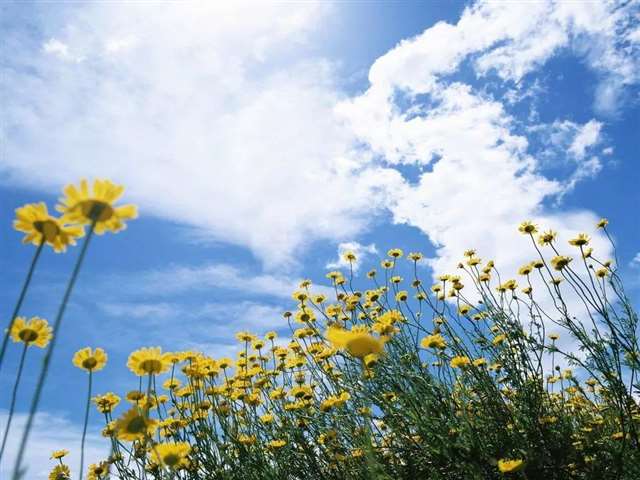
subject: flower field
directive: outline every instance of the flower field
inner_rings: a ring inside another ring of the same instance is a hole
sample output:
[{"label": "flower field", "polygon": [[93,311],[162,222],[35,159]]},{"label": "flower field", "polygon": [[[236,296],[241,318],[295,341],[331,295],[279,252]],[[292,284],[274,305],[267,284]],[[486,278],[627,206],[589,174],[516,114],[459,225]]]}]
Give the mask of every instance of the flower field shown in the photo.
[{"label": "flower field", "polygon": [[[606,479],[637,480],[640,476],[640,347],[637,315],[626,295],[614,261],[598,256],[587,231],[562,244],[555,233],[526,220],[517,227],[530,246],[531,260],[516,272],[499,271],[499,266],[471,249],[462,253],[457,270],[440,274],[435,283],[424,273],[422,253],[391,249],[380,265],[360,276],[355,271],[356,254],[345,253],[348,270],[327,272],[328,289],[304,280],[292,295],[290,311],[282,313],[290,332],[286,339],[274,332],[237,332],[237,355],[233,358],[211,357],[196,351],[165,351],[153,346],[143,346],[129,355],[130,386],[114,385],[112,392],[93,392],[93,377],[109,366],[108,354],[98,344],[79,350],[70,360],[87,379],[86,403],[80,465],[65,464],[66,450],[51,452],[50,480],[159,479],[264,480],[309,479],[434,479]],[[119,232],[138,215],[135,206],[117,204],[125,189],[106,180],[67,186],[53,217],[43,202],[17,208],[14,228],[25,234],[24,243],[34,246],[34,256],[2,342],[0,369],[7,349],[22,349],[7,424],[0,427],[3,437],[1,457],[8,439],[26,355],[41,355],[42,362],[12,479],[31,478],[23,459],[56,343],[73,290],[93,236]],[[78,252],[59,311],[53,320],[20,315],[42,249],[49,247],[62,254],[77,243]],[[84,465],[84,448],[88,419],[96,414],[104,419],[103,437],[111,452],[101,463]],[[593,227],[611,241],[606,218]]]}]

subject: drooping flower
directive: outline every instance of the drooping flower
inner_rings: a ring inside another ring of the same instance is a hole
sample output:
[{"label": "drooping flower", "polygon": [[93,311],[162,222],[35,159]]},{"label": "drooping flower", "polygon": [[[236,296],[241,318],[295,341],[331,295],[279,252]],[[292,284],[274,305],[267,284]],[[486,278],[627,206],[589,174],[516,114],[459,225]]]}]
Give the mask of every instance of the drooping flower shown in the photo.
[{"label": "drooping flower", "polygon": [[10,331],[11,338],[15,342],[22,342],[30,346],[31,344],[40,348],[45,348],[48,344],[52,337],[52,329],[44,318],[37,317],[33,317],[27,321],[25,317],[16,317]]},{"label": "drooping flower", "polygon": [[49,215],[46,204],[42,202],[36,203],[28,204],[16,209],[16,219],[14,222],[15,229],[26,234],[22,241],[25,244],[30,243],[34,245],[40,245],[43,241],[47,244],[53,247],[54,251],[58,253],[65,251],[67,246],[76,244],[76,239],[84,236],[84,230],[81,226],[75,225],[67,225],[63,219],[59,219]]},{"label": "drooping flower", "polygon": [[103,369],[107,362],[108,356],[102,348],[97,348],[93,350],[89,347],[85,347],[74,354],[72,362],[77,367],[90,372],[95,372]]},{"label": "drooping flower", "polygon": [[171,469],[177,469],[188,466],[189,462],[188,458],[191,448],[187,442],[167,442],[154,445],[151,451],[152,460],[159,465],[165,466]]},{"label": "drooping flower", "polygon": [[114,206],[115,202],[119,199],[124,191],[124,187],[115,184],[108,180],[95,179],[91,192],[87,179],[82,179],[78,188],[74,185],[69,185],[64,188],[64,197],[60,198],[56,209],[63,214],[63,219],[69,222],[84,225],[91,224],[96,221],[94,232],[99,235],[109,231],[116,233],[126,228],[125,220],[130,220],[137,217],[137,208],[133,205]]},{"label": "drooping flower", "polygon": [[162,354],[162,351],[160,347],[147,347],[132,352],[128,358],[127,365],[130,370],[135,374],[139,376],[156,374],[161,374],[168,370],[171,364],[166,355]]}]

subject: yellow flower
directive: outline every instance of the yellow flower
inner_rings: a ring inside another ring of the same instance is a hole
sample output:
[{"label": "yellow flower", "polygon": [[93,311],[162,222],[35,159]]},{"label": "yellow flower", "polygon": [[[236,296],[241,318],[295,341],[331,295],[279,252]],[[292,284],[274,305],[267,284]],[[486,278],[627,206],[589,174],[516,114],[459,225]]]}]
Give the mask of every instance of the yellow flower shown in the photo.
[{"label": "yellow flower", "polygon": [[539,245],[544,246],[552,243],[555,239],[557,235],[557,233],[552,230],[549,230],[539,235],[538,239],[538,243]]},{"label": "yellow flower", "polygon": [[109,464],[105,461],[96,464],[92,464],[89,466],[87,480],[101,480],[106,479],[109,473]]},{"label": "yellow flower", "polygon": [[96,396],[92,399],[100,413],[110,413],[120,402],[120,397],[112,392],[108,392],[108,393],[101,395]]},{"label": "yellow flower", "polygon": [[572,260],[572,258],[567,256],[558,255],[553,257],[550,262],[552,266],[555,270],[560,271],[568,265]]},{"label": "yellow flower", "polygon": [[445,349],[447,345],[445,340],[441,334],[435,334],[424,337],[421,341],[421,346],[424,348],[430,348]]},{"label": "yellow flower", "polygon": [[355,253],[352,252],[352,251],[348,251],[343,254],[343,259],[349,263],[354,262],[357,260]]},{"label": "yellow flower", "polygon": [[124,191],[124,187],[116,185],[109,181],[96,179],[93,184],[93,188],[91,193],[87,180],[83,179],[78,188],[74,185],[69,185],[64,188],[65,197],[60,198],[56,209],[63,214],[63,218],[71,223],[90,224],[95,221],[95,233],[100,235],[108,231],[115,233],[126,228],[124,221],[137,218],[137,208],[133,205],[113,206],[120,197]]},{"label": "yellow flower", "polygon": [[506,339],[507,338],[505,334],[500,334],[496,336],[493,338],[492,343],[494,346],[497,346],[503,343]]},{"label": "yellow flower", "polygon": [[52,337],[52,329],[46,320],[39,317],[33,317],[27,321],[25,317],[16,317],[10,331],[11,338],[15,342],[23,342],[27,345],[34,345],[41,348],[45,348],[48,344]]},{"label": "yellow flower", "polygon": [[512,473],[517,472],[523,469],[525,465],[524,460],[520,459],[499,459],[498,462],[498,468],[501,473]]},{"label": "yellow flower", "polygon": [[608,275],[609,271],[607,268],[600,268],[595,271],[595,275],[599,278],[604,278]]},{"label": "yellow flower", "polygon": [[189,464],[188,456],[191,450],[191,448],[187,442],[167,442],[154,445],[151,450],[152,461],[160,465],[165,466],[171,469],[177,469],[188,466]]},{"label": "yellow flower", "polygon": [[474,366],[478,367],[485,366],[487,363],[486,359],[481,357],[481,358],[476,359],[472,362]]},{"label": "yellow flower", "polygon": [[60,459],[64,457],[69,454],[69,451],[64,449],[59,450],[53,451],[50,457],[50,459]]},{"label": "yellow flower", "polygon": [[387,253],[387,255],[396,259],[403,256],[403,251],[400,249],[396,248],[392,249],[390,249]]},{"label": "yellow flower", "polygon": [[349,331],[338,327],[332,326],[326,331],[326,336],[333,345],[338,348],[345,349],[353,356],[361,359],[372,353],[379,354],[383,351],[385,341],[380,338],[376,338],[368,332],[366,328],[356,327]]},{"label": "yellow flower", "polygon": [[537,233],[537,226],[530,221],[524,221],[519,225],[518,229],[521,233],[526,234],[533,234]]},{"label": "yellow flower", "polygon": [[465,356],[456,356],[451,359],[450,364],[451,368],[462,368],[468,366],[471,362],[469,358]]},{"label": "yellow flower", "polygon": [[286,445],[286,440],[280,439],[275,439],[271,441],[270,441],[268,445],[271,448],[280,448]]},{"label": "yellow flower", "polygon": [[163,355],[160,347],[150,347],[146,348],[142,348],[131,353],[128,359],[127,364],[128,368],[136,375],[141,376],[155,374],[160,374],[168,370],[170,366],[170,363],[165,355]]},{"label": "yellow flower", "polygon": [[89,347],[86,347],[77,351],[73,357],[73,363],[76,367],[93,372],[103,369],[107,362],[107,355],[101,347],[93,350]]},{"label": "yellow flower", "polygon": [[523,275],[524,276],[528,275],[532,272],[533,268],[533,267],[530,262],[529,264],[524,265],[519,268],[518,273],[519,275]]},{"label": "yellow flower", "polygon": [[608,225],[609,221],[605,218],[601,218],[597,224],[596,225],[597,228],[599,229],[603,229]]},{"label": "yellow flower", "polygon": [[590,240],[589,236],[583,233],[579,233],[575,238],[569,240],[568,243],[573,246],[583,246],[588,244]]},{"label": "yellow flower", "polygon": [[116,422],[114,427],[115,429],[117,438],[126,441],[131,441],[140,440],[154,433],[158,426],[158,422],[150,417],[137,407],[133,407],[120,417]]},{"label": "yellow flower", "polygon": [[16,219],[14,222],[15,229],[26,234],[22,241],[24,244],[31,243],[35,245],[40,245],[43,241],[53,247],[55,252],[65,252],[67,245],[75,245],[75,239],[81,237],[85,234],[83,228],[79,226],[68,226],[63,220],[50,216],[45,203],[41,202],[26,205],[16,209]]},{"label": "yellow flower", "polygon": [[71,480],[71,475],[70,470],[68,466],[64,464],[59,464],[54,467],[49,474],[48,480]]}]

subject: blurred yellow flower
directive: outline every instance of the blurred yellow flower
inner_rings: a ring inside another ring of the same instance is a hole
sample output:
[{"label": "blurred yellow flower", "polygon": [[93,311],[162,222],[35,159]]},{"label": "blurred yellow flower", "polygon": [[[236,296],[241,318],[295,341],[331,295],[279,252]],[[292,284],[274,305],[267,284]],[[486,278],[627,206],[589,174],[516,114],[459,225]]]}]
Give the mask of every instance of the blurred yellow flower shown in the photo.
[{"label": "blurred yellow flower", "polygon": [[590,238],[587,234],[581,233],[579,233],[576,237],[569,240],[568,243],[573,246],[583,246],[588,244],[590,240]]},{"label": "blurred yellow flower", "polygon": [[67,225],[62,219],[58,219],[49,215],[46,204],[42,202],[24,205],[16,210],[16,219],[14,222],[15,229],[26,234],[22,241],[24,244],[31,243],[34,245],[40,245],[43,241],[47,244],[53,247],[55,252],[65,252],[67,245],[76,245],[76,239],[84,236],[84,231],[81,226],[73,225]]},{"label": "blurred yellow flower", "polygon": [[520,459],[500,459],[497,464],[498,468],[501,473],[512,473],[517,472],[523,469],[525,465],[524,460]]},{"label": "blurred yellow flower", "polygon": [[11,338],[15,342],[23,342],[27,345],[33,345],[44,349],[48,344],[52,337],[52,329],[46,320],[39,317],[33,317],[27,321],[25,317],[16,317],[10,331]]},{"label": "blurred yellow flower", "polygon": [[61,464],[54,466],[50,473],[49,472],[48,480],[71,480],[71,475],[70,470],[68,466],[64,464]]},{"label": "blurred yellow flower", "polygon": [[537,233],[537,226],[530,221],[524,221],[519,225],[518,229],[521,233],[526,234],[533,234]]},{"label": "blurred yellow flower", "polygon": [[63,214],[63,219],[71,223],[84,224],[90,224],[95,221],[95,233],[100,235],[108,231],[115,233],[126,228],[125,220],[137,218],[137,208],[133,205],[113,206],[120,197],[124,191],[124,187],[114,184],[108,180],[95,179],[91,192],[87,180],[82,179],[78,188],[74,185],[67,185],[64,189],[65,196],[60,199],[56,209]]},{"label": "blurred yellow flower", "polygon": [[165,466],[171,469],[177,469],[188,466],[189,464],[188,456],[191,450],[191,448],[187,442],[168,442],[154,445],[151,450],[152,461],[159,465]]},{"label": "blurred yellow flower", "polygon": [[60,459],[64,457],[69,454],[69,451],[65,449],[60,449],[62,450],[57,450],[53,451],[50,457],[50,459]]},{"label": "blurred yellow flower", "polygon": [[152,435],[158,427],[158,423],[156,420],[149,418],[147,414],[139,408],[134,406],[117,419],[114,427],[118,440],[130,441],[141,440],[148,436]]},{"label": "blurred yellow flower", "polygon": [[381,338],[377,338],[370,334],[365,328],[354,327],[351,331],[333,326],[326,331],[326,336],[331,343],[336,347],[341,349],[345,349],[353,356],[361,359],[372,353],[379,354],[383,351],[385,341]]}]

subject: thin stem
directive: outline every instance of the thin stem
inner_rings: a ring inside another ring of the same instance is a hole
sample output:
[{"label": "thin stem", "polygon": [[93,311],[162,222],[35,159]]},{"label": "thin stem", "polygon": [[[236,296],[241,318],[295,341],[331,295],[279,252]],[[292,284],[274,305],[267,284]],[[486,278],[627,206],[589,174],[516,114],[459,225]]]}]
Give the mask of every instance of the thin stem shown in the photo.
[{"label": "thin stem", "polygon": [[9,413],[5,431],[3,436],[2,445],[0,449],[0,460],[2,458],[6,445],[14,411],[17,397],[17,393],[24,365],[26,354],[29,344],[25,343],[21,356],[16,378],[13,390]]},{"label": "thin stem", "polygon": [[22,477],[24,473],[21,469],[23,459],[26,449],[28,439],[38,407],[43,388],[48,372],[52,355],[55,348],[62,319],[65,311],[91,239],[93,237],[96,221],[95,219],[84,242],[77,261],[68,284],[56,317],[53,328],[53,336],[43,360],[43,364],[39,376],[26,425],[20,443],[12,477],[13,480],[18,480]]},{"label": "thin stem", "polygon": [[92,383],[92,370],[89,370],[89,375],[88,390],[86,404],[82,437],[81,442],[80,469],[79,467],[79,479],[82,480],[83,478],[84,459],[85,453],[85,442],[89,415],[91,399]]},{"label": "thin stem", "polygon": [[44,234],[42,239],[36,250],[30,266],[24,283],[16,304],[7,329],[4,335],[2,345],[0,348],[0,371],[7,347],[9,336],[15,320],[19,313],[27,291],[31,281],[34,270],[42,250],[45,243]]}]

